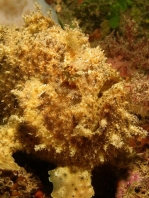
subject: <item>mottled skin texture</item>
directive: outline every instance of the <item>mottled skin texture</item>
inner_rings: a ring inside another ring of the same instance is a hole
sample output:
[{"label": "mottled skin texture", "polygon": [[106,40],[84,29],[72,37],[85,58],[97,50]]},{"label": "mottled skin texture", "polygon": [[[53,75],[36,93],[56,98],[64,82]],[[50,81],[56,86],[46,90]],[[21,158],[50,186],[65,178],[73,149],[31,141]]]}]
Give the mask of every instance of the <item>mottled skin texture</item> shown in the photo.
[{"label": "mottled skin texture", "polygon": [[127,94],[123,88],[125,82],[121,80],[115,70],[110,67],[107,63],[103,52],[100,47],[94,48],[90,48],[87,37],[78,29],[71,29],[66,27],[65,31],[55,24],[50,18],[44,17],[37,8],[37,12],[25,18],[25,24],[23,28],[12,28],[0,26],[0,51],[1,71],[0,92],[1,102],[0,106],[1,112],[1,124],[7,126],[10,121],[9,117],[15,114],[17,122],[17,128],[11,124],[19,143],[10,140],[12,151],[23,150],[36,156],[54,163],[60,166],[74,166],[84,170],[92,170],[94,167],[106,162],[116,163],[125,156],[132,154],[132,149],[129,143],[131,139],[139,136],[143,137],[147,134],[143,129],[137,126],[137,119],[131,112],[127,98]]}]

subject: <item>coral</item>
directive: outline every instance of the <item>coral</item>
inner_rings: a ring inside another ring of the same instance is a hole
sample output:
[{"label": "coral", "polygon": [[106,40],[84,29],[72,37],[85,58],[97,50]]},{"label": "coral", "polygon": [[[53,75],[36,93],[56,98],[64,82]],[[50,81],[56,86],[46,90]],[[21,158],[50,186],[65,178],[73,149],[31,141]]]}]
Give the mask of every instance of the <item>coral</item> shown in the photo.
[{"label": "coral", "polygon": [[128,197],[134,197],[133,193],[131,192],[133,188],[135,188],[141,181],[142,183],[142,177],[139,172],[132,171],[129,173],[129,177],[125,180],[120,180],[117,187],[118,190],[116,194],[116,198],[122,198],[130,196]]},{"label": "coral", "polygon": [[59,197],[60,198],[68,198],[72,197],[79,198],[89,198],[93,196],[94,194],[93,187],[92,189],[91,182],[91,173],[86,170],[84,171],[77,170],[75,167],[74,170],[71,170],[67,167],[59,167],[51,171],[49,171],[50,177],[50,181],[53,183],[54,187],[52,194],[52,197],[55,198]]},{"label": "coral", "polygon": [[118,198],[128,198],[126,197],[135,198],[133,197],[140,198],[147,198],[149,195],[149,190],[148,192],[149,184],[149,174],[148,176],[149,168],[149,148],[147,144],[142,151],[142,152],[138,154],[135,159],[132,165],[131,165],[126,177],[118,181],[117,190],[115,197]]},{"label": "coral", "polygon": [[19,168],[19,170],[9,170],[5,169],[1,170],[0,168],[0,197],[3,198],[15,198],[20,197],[29,198],[33,197],[34,193],[38,190],[38,185],[37,181],[33,178],[32,178],[31,174],[27,173],[23,168]]},{"label": "coral", "polygon": [[14,197],[12,198],[21,197],[28,198],[32,197],[34,193],[38,190],[39,186],[39,180],[35,179],[31,174],[26,172],[23,168],[19,167],[14,160],[13,156],[12,156],[15,151],[23,149],[23,148],[18,139],[18,131],[17,133],[18,127],[18,123],[20,124],[21,120],[16,116],[12,115],[9,119],[8,123],[6,125],[0,126],[0,196],[1,198],[8,197]]},{"label": "coral", "polygon": [[146,36],[145,32],[140,32],[136,22],[131,19],[128,17],[123,17],[123,23],[126,24],[121,27],[123,27],[120,33],[112,33],[108,36],[106,37],[104,41],[100,42],[102,46],[102,49],[104,49],[108,58],[108,62],[112,64],[112,67],[116,68],[119,72],[122,77],[132,77],[136,75],[134,74],[143,73],[148,74],[148,69],[149,61],[148,57],[149,47],[148,37]]},{"label": "coral", "polygon": [[148,97],[149,89],[148,91],[149,85],[149,79],[148,75],[149,67],[148,68],[149,62],[149,43],[148,38],[145,33],[140,32],[136,22],[127,17],[124,17],[124,22],[125,24],[122,29],[121,34],[115,34],[113,33],[106,37],[104,41],[101,42],[102,47],[105,51],[107,57],[107,62],[114,68],[119,72],[120,76],[128,81],[125,85],[125,88],[129,90],[129,102],[131,103],[134,114],[138,114],[144,117],[149,115],[149,110],[148,112],[149,104]]},{"label": "coral", "polygon": [[[121,28],[125,23],[123,16],[125,15],[135,21],[139,27],[139,34],[145,33],[148,37],[148,22],[149,24],[148,0],[145,0],[141,3],[140,0],[130,0],[126,1],[116,0],[111,0],[107,1],[103,0],[63,0],[65,1],[59,0],[49,0],[49,4],[53,3],[56,11],[57,11],[59,20],[63,26],[66,24],[72,25],[72,22],[74,19],[78,21],[81,28],[84,33],[90,34],[91,38],[90,41],[93,46],[97,46],[99,41],[104,38],[113,30],[121,32]],[[98,35],[97,33],[98,30]]]},{"label": "coral", "polygon": [[[73,171],[73,167],[77,168],[77,174],[82,175],[87,174],[88,182],[87,184],[82,183],[84,189],[88,184],[91,197],[93,192],[90,186],[90,173],[94,167],[108,162],[119,166],[125,163],[125,159],[134,154],[130,141],[140,137],[144,137],[148,134],[144,129],[138,126],[138,120],[137,116],[133,115],[129,103],[127,90],[124,89],[125,81],[120,78],[118,73],[106,63],[106,59],[104,54],[100,47],[90,48],[88,41],[88,37],[83,34],[78,28],[72,29],[68,27],[64,30],[53,22],[49,17],[43,15],[37,6],[36,12],[24,17],[24,26],[20,28],[5,26],[0,26],[0,62],[1,66],[0,81],[0,101],[1,133],[2,137],[0,143],[1,149],[6,148],[1,153],[2,159],[17,167],[12,157],[13,153],[20,150],[58,165],[59,168],[53,171],[53,176],[58,171],[61,175],[65,169],[68,173]],[[74,193],[73,187],[70,194]],[[60,166],[65,166],[66,168],[60,168]],[[82,192],[77,193],[76,197]]]}]

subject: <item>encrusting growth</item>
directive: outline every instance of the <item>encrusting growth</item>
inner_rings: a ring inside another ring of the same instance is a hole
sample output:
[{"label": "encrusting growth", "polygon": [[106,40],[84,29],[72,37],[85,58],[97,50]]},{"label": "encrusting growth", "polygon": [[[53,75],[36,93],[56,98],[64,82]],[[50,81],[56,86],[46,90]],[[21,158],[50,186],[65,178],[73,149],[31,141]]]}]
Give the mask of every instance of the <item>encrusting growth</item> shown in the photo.
[{"label": "encrusting growth", "polygon": [[[67,26],[65,30],[55,24],[50,18],[43,16],[38,7],[36,12],[24,17],[25,25],[20,28],[5,26],[0,26],[0,61],[1,67],[0,96],[1,124],[2,130],[1,134],[5,133],[6,127],[9,124],[11,116],[14,115],[18,125],[11,125],[11,132],[16,131],[9,140],[11,144],[7,144],[13,151],[7,154],[11,157],[12,153],[18,150],[22,150],[31,153],[40,158],[54,163],[59,166],[72,167],[76,167],[83,172],[86,170],[90,172],[94,167],[107,162],[114,163],[133,152],[130,142],[133,138],[140,136],[142,137],[146,136],[146,131],[136,125],[138,121],[136,116],[132,114],[127,98],[127,94],[123,88],[125,82],[121,80],[117,72],[106,63],[106,59],[103,52],[100,47],[94,48],[90,48],[87,37],[78,29],[71,29]],[[5,136],[0,143],[2,148]],[[18,144],[13,136],[17,137]]]},{"label": "encrusting growth", "polygon": [[52,195],[53,198],[58,198],[56,197],[63,198],[68,198],[72,197],[79,198],[89,198],[93,196],[94,194],[93,187],[92,189],[91,182],[91,173],[86,170],[82,171],[82,170],[80,171],[75,169],[71,170],[70,169],[69,167],[59,167],[51,171],[49,171],[50,177],[50,181],[53,183],[54,187]]}]

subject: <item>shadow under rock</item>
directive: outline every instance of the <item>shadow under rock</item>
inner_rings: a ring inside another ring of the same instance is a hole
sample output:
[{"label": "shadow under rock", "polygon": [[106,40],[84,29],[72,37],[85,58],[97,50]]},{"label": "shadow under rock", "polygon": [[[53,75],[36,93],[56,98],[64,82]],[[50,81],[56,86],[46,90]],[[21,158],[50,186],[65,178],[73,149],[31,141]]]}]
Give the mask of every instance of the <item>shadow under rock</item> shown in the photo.
[{"label": "shadow under rock", "polygon": [[48,171],[53,169],[57,166],[49,162],[35,158],[33,155],[25,153],[26,152],[17,151],[19,152],[17,152],[13,154],[13,159],[14,157],[15,161],[19,166],[24,168],[27,172],[32,174],[34,176],[32,177],[38,178],[41,182],[41,188],[42,192],[46,195],[46,197],[50,195],[53,189],[53,186],[51,182],[49,182],[49,178]]},{"label": "shadow under rock", "polygon": [[117,184],[118,180],[126,175],[127,171],[126,169],[120,169],[116,167],[114,167],[110,165],[103,165],[94,169],[92,173],[92,184],[94,188],[95,194],[96,195],[92,197],[95,198],[115,198],[115,196],[117,188]]}]

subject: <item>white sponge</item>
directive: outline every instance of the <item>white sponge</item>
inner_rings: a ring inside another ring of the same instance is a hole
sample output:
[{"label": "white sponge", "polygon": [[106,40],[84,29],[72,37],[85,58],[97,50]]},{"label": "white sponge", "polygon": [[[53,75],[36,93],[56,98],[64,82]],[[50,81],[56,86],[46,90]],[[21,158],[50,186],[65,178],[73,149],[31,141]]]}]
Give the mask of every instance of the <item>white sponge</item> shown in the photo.
[{"label": "white sponge", "polygon": [[48,11],[51,11],[51,16],[55,23],[59,24],[57,15],[54,9],[55,8],[53,8],[44,1],[46,0],[36,0],[37,3],[41,6],[42,12],[42,13],[46,15]]},{"label": "white sponge", "polygon": [[7,25],[16,24],[14,25],[21,26],[23,23],[22,15],[27,14],[34,10],[34,0],[0,0],[0,24]]},{"label": "white sponge", "polygon": [[68,167],[57,167],[56,169],[49,171],[50,176],[50,180],[53,184],[53,190],[52,194],[51,194],[53,198],[90,198],[94,195],[94,191],[91,184],[91,174],[89,171],[85,170],[70,170],[70,168]]},{"label": "white sponge", "polygon": [[23,25],[23,22],[22,15],[28,14],[32,12],[35,8],[34,4],[37,2],[41,7],[42,9],[43,14],[47,14],[47,11],[50,10],[51,10],[51,14],[53,19],[57,24],[58,22],[57,16],[53,8],[47,4],[44,0],[0,0],[0,24],[5,25],[11,25],[13,24],[19,27],[19,26]]}]

